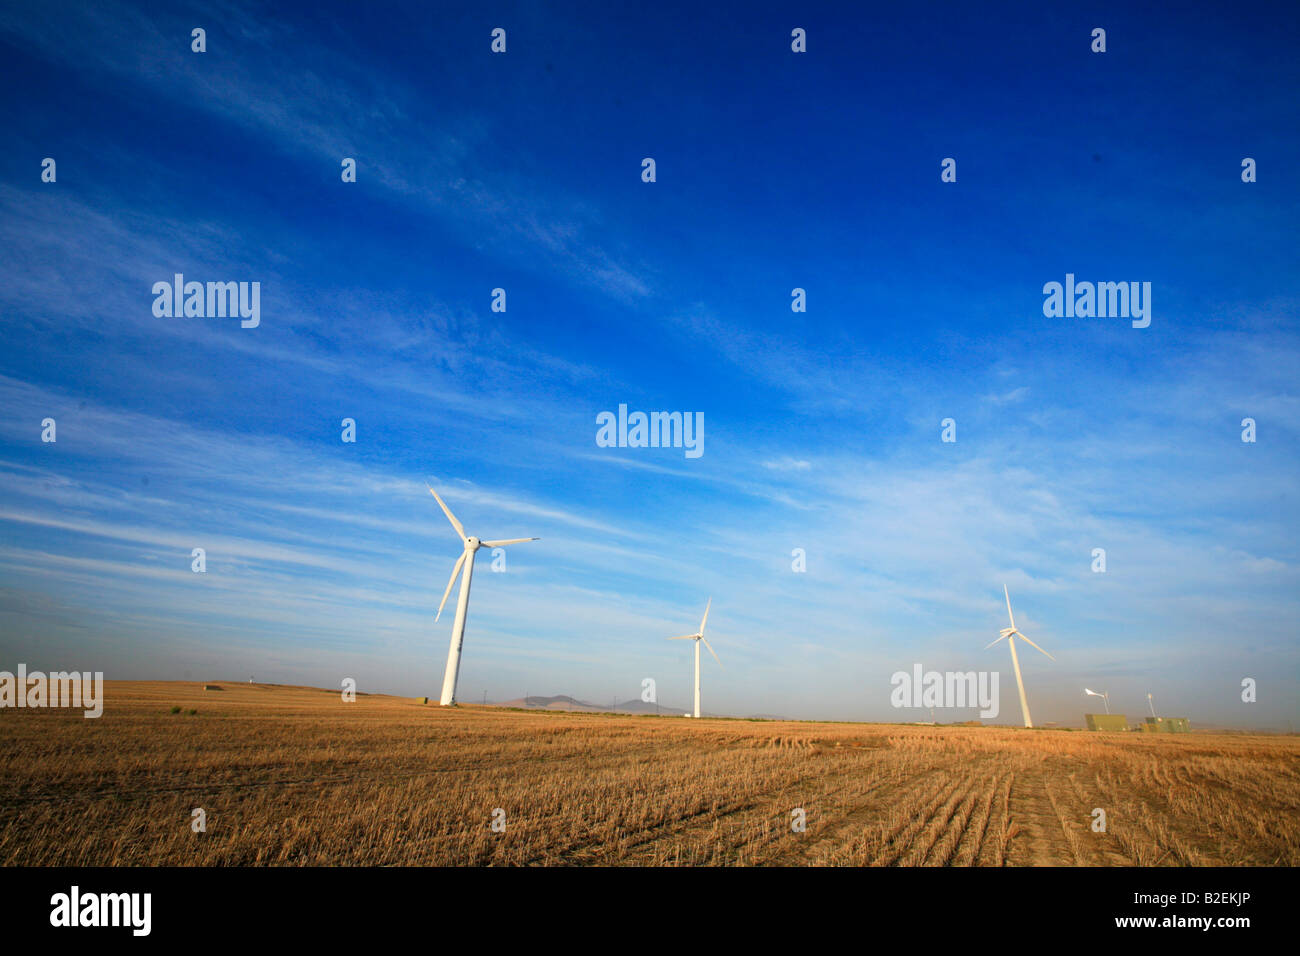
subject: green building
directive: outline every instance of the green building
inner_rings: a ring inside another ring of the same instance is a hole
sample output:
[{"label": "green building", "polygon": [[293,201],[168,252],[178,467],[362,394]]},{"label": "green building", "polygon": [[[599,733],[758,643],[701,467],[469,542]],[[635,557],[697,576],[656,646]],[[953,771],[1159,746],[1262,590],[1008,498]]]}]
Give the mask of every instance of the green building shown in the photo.
[{"label": "green building", "polygon": [[1146,717],[1141,729],[1146,732],[1173,733],[1190,733],[1190,722],[1188,718],[1182,717],[1170,717],[1166,718],[1152,717]]},{"label": "green building", "polygon": [[1090,731],[1115,732],[1125,732],[1130,729],[1125,715],[1097,714],[1085,714],[1086,727]]}]

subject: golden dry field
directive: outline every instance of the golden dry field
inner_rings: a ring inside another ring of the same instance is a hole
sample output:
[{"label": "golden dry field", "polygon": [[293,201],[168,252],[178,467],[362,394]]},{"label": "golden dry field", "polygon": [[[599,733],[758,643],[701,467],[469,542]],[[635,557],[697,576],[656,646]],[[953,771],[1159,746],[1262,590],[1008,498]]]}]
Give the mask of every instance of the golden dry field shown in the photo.
[{"label": "golden dry field", "polygon": [[[1300,864],[1300,739],[1285,736],[1092,734],[1080,731],[724,720],[514,711],[470,705],[448,710],[404,698],[363,696],[344,704],[338,691],[221,682],[215,692],[195,683],[107,682],[103,718],[84,720],[80,711],[0,710],[0,865],[828,865],[917,866]],[[1106,833],[1091,831],[1094,807],[1106,810]],[[206,811],[206,833],[191,830],[193,809]],[[793,809],[805,810],[806,831],[792,832]],[[504,833],[491,828],[495,808],[505,810]]]}]

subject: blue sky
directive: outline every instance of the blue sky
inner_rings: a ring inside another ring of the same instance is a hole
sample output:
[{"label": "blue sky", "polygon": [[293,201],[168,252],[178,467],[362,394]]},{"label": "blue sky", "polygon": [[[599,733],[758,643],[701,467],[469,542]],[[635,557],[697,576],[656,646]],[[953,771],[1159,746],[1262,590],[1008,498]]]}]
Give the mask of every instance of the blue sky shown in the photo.
[{"label": "blue sky", "polygon": [[[922,719],[888,705],[895,670],[1001,670],[1002,722],[1017,719],[1008,653],[984,647],[1004,624],[1004,581],[1023,629],[1057,659],[1022,655],[1035,721],[1081,722],[1084,685],[1109,691],[1114,709],[1138,715],[1151,691],[1159,709],[1204,723],[1286,728],[1299,716],[1297,429],[1300,14],[1293,5],[1225,11],[1189,4],[1154,15],[1114,4],[923,10],[791,5],[458,5],[253,7],[54,4],[0,10],[0,249],[0,665],[101,670],[110,678],[247,678],[405,694],[437,694],[452,621],[432,619],[460,545],[423,485],[432,480],[472,534],[543,539],[509,549],[505,574],[479,555],[461,673],[461,699],[561,693],[602,701],[635,698],[649,676],[666,704],[690,703],[691,651],[663,638],[692,630],[711,595],[710,637],[725,667],[704,661],[706,711],[862,720]],[[260,281],[262,322],[153,316],[151,286],[180,272],[197,281]],[[1043,317],[1043,284],[1078,279],[1152,283],[1152,323]],[[704,413],[704,451],[596,447],[596,415],[619,407]],[[1258,703],[1240,702],[1241,678],[1259,680]],[[489,52],[492,28],[507,29],[507,53]],[[957,183],[940,183],[942,158],[957,159]],[[792,28],[807,29],[808,53],[790,51]],[[190,572],[193,547],[207,549],[207,573]],[[1258,161],[1258,182],[1241,182],[1242,157]],[[194,26],[207,29],[207,53],[190,52]],[[357,183],[340,181],[342,158],[357,159]],[[790,311],[792,288],[807,289],[807,313]],[[57,159],[57,182],[40,182],[42,158]],[[357,420],[357,443],[340,441],[342,418]],[[43,418],[57,420],[57,443],[40,441]],[[1241,442],[1242,418],[1256,419],[1258,441]],[[1089,50],[1096,26],[1108,30],[1104,55]],[[641,182],[642,158],[656,159],[657,182]],[[792,549],[806,550],[807,572],[792,572]],[[507,290],[507,312],[489,308],[496,287]]]}]

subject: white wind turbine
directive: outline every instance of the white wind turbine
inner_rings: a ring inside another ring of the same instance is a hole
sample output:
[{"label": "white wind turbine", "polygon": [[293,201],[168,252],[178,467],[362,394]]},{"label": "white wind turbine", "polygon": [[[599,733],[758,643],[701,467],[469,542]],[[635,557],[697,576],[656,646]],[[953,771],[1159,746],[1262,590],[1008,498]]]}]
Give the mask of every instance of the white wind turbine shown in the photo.
[{"label": "white wind turbine", "polygon": [[455,564],[435,620],[439,618],[458,576],[463,573],[440,701],[442,707],[454,704],[463,637],[476,552],[481,547],[495,548],[517,543],[540,540],[536,537],[504,540],[482,541],[476,537],[466,535],[463,527],[435,491],[429,485],[429,491],[435,498],[463,543],[464,550]]},{"label": "white wind turbine", "polygon": [[700,710],[700,644],[704,643],[721,667],[720,660],[707,640],[703,636],[711,603],[711,597],[707,604],[700,626],[699,631],[693,634],[669,638],[669,640],[693,640],[695,644],[694,710],[693,716],[698,719],[701,715]]},{"label": "white wind turbine", "polygon": [[1015,646],[1015,638],[1019,637],[1053,661],[1053,657],[1020,632],[1015,626],[1008,593],[1004,583],[1004,590],[1010,622],[1010,626],[1000,630],[1000,637],[985,647],[990,648],[1003,639],[1007,639],[1010,646],[1014,671],[1018,687],[1025,728],[1033,728]]}]

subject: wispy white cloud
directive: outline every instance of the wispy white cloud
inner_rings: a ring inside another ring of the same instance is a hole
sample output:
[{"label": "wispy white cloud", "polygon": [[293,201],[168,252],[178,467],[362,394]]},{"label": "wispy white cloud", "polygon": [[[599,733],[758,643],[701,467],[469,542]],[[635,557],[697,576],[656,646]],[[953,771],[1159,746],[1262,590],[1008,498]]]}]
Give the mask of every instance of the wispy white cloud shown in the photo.
[{"label": "wispy white cloud", "polygon": [[[113,81],[147,87],[151,93],[206,112],[225,123],[251,131],[287,153],[309,156],[326,168],[337,169],[344,154],[358,157],[362,176],[380,186],[395,203],[418,203],[429,214],[520,262],[628,302],[649,296],[645,265],[621,260],[593,235],[601,230],[600,216],[582,213],[590,204],[557,193],[554,186],[505,169],[490,169],[492,153],[483,147],[493,136],[484,119],[443,111],[439,126],[430,126],[427,107],[411,91],[379,77],[345,48],[330,45],[236,4],[224,4],[224,13],[209,12],[217,22],[231,26],[237,36],[213,29],[214,52],[205,58],[192,55],[188,47],[189,27],[172,11],[145,12],[129,4],[107,3],[37,11],[14,7],[0,15],[0,30],[56,64],[112,77]],[[226,41],[217,70],[211,64],[219,38]]]}]

